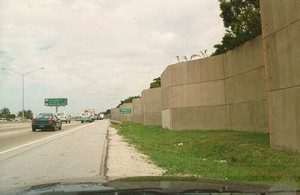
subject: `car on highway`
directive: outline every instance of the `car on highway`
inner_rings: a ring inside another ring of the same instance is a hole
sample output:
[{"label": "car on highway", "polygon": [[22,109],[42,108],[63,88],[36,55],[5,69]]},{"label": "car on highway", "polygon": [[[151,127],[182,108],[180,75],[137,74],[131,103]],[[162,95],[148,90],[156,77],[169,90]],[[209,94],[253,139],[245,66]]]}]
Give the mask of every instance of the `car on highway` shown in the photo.
[{"label": "car on highway", "polygon": [[94,121],[94,115],[92,113],[88,112],[82,112],[80,116],[80,119],[81,123],[87,122],[91,122],[90,123]]},{"label": "car on highway", "polygon": [[50,129],[55,131],[57,130],[61,130],[62,128],[62,123],[60,119],[53,113],[40,113],[39,115],[35,117],[32,121],[32,130],[34,133],[37,129],[46,130]]},{"label": "car on highway", "polygon": [[7,122],[6,118],[0,118],[0,122]]},{"label": "car on highway", "polygon": [[62,121],[60,122],[71,123],[71,115],[69,115],[64,112],[59,112],[61,113],[56,113],[56,116]]}]

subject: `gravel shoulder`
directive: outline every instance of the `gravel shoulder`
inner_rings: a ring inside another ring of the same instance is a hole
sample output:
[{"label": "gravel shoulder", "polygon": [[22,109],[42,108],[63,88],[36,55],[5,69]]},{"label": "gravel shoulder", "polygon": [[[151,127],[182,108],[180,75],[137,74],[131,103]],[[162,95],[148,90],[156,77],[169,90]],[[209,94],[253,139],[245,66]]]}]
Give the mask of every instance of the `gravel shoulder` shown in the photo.
[{"label": "gravel shoulder", "polygon": [[108,153],[106,166],[107,170],[106,175],[109,179],[113,179],[125,177],[142,176],[162,176],[166,171],[157,166],[145,155],[138,152],[134,147],[130,145],[124,140],[122,136],[118,135],[118,133],[116,129],[110,127],[108,131]]}]

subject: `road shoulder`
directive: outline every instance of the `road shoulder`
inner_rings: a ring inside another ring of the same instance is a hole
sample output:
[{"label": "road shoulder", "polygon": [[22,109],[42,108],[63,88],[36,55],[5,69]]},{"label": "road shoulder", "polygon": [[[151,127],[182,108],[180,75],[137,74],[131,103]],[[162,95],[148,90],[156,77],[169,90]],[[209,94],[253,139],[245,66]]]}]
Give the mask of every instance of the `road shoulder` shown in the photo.
[{"label": "road shoulder", "polygon": [[108,154],[106,166],[107,170],[106,175],[109,180],[126,177],[143,176],[162,176],[166,171],[157,166],[145,155],[137,151],[137,149],[127,143],[118,133],[116,129],[110,127],[108,131]]}]

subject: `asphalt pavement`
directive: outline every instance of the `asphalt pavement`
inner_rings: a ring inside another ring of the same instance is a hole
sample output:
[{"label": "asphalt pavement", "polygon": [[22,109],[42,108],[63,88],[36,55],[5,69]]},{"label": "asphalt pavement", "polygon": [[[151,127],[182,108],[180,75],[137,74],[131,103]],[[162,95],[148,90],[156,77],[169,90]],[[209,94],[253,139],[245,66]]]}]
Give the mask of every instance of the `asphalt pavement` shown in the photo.
[{"label": "asphalt pavement", "polygon": [[90,123],[86,123],[82,124],[78,122],[74,122],[70,124],[63,124],[63,130],[59,131],[52,131],[32,132],[29,124],[13,126],[6,125],[6,127],[0,125],[0,190],[5,189],[18,188],[22,186],[28,186],[62,180],[86,178],[91,177],[104,177],[104,170],[107,142],[107,131],[109,124],[109,120],[103,120]]}]

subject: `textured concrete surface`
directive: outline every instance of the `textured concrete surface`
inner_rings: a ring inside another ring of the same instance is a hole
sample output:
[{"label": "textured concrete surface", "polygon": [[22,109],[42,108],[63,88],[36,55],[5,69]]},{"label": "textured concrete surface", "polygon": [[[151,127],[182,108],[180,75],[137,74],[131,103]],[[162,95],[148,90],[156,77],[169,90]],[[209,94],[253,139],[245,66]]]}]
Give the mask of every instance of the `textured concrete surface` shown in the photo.
[{"label": "textured concrete surface", "polygon": [[226,104],[238,103],[243,102],[253,101],[266,100],[265,74],[265,72],[264,67],[260,67],[260,68],[252,70],[253,71],[246,72],[233,77],[231,77],[225,80],[226,98]]},{"label": "textured concrete surface", "polygon": [[265,38],[271,35],[274,35],[274,32],[276,32],[284,28],[298,20],[299,20],[300,16],[300,1],[298,0],[260,0],[262,19],[263,19],[262,24],[264,38]]},{"label": "textured concrete surface", "polygon": [[273,113],[274,121],[274,128],[271,135],[271,144],[276,147],[280,147],[288,149],[296,150],[300,151],[300,86],[291,88],[284,90],[280,90],[272,92]]},{"label": "textured concrete surface", "polygon": [[168,66],[163,72],[161,75],[161,102],[162,110],[168,109],[170,106],[170,99],[168,91],[170,80],[169,82],[170,78],[170,67],[172,66]]},{"label": "textured concrete surface", "polygon": [[266,73],[266,80],[268,104],[269,125],[271,146],[278,148],[300,151],[300,125],[299,121],[300,117],[300,89],[299,91],[300,83],[300,60],[299,56],[300,46],[300,0],[294,0],[282,1],[278,0],[260,0],[261,7],[263,34],[264,54]]},{"label": "textured concrete surface", "polygon": [[133,118],[133,104],[131,103],[126,103],[124,104],[123,104],[119,107],[122,108],[126,108],[131,109],[131,114],[120,114],[120,117],[121,121],[128,122],[132,122]]},{"label": "textured concrete surface", "polygon": [[119,108],[113,108],[109,109],[111,110],[111,120],[116,121],[121,121],[121,116],[119,112]]},{"label": "textured concrete surface", "polygon": [[248,131],[255,132],[264,132],[262,133],[268,132],[268,120],[267,103],[266,98],[265,100],[257,101],[246,102],[231,104],[227,104],[227,128],[230,130]]},{"label": "textured concrete surface", "polygon": [[173,66],[169,66],[170,70],[169,76],[170,76],[168,85],[169,87],[173,86],[189,84],[199,83],[203,82],[219,80],[224,78],[223,56],[221,55],[219,56],[210,57],[203,59],[190,61],[172,65]]},{"label": "textured concrete surface", "polygon": [[257,68],[262,67],[264,66],[263,62],[262,43],[262,38],[263,37],[259,36],[258,37],[245,43],[241,46],[237,47],[237,48],[226,53],[224,57],[225,69],[225,77],[228,78]]},{"label": "textured concrete surface", "polygon": [[[181,63],[168,66],[166,70],[161,74],[162,82],[162,126],[169,129],[174,130],[203,129],[225,129],[226,127],[225,95],[224,82],[224,58],[222,55]],[[221,104],[224,108],[214,116],[214,114]],[[224,113],[222,117],[220,117],[220,113]]]},{"label": "textured concrete surface", "polygon": [[268,78],[270,86],[270,90],[274,90],[286,88],[294,86],[300,85],[300,60],[299,56],[300,50],[300,19],[296,22],[277,33],[273,36],[268,37],[265,41],[266,47],[266,59],[269,65],[269,78]]},{"label": "textured concrete surface", "polygon": [[268,132],[268,122],[267,101],[267,97],[265,81],[265,70],[263,61],[262,38],[263,37],[259,36],[254,39],[233,50],[226,53],[224,58],[225,74],[225,87],[227,115],[227,125],[228,129],[233,130],[257,132]]},{"label": "textured concrete surface", "polygon": [[224,105],[225,103],[224,90],[224,80],[220,80],[218,81],[214,81],[198,83],[195,84],[183,85],[171,87],[168,89],[169,93],[170,101],[170,108],[177,108],[197,106],[218,105]]},{"label": "textured concrete surface", "polygon": [[262,47],[262,36],[258,37],[231,51],[226,54],[188,62],[180,63],[168,66],[162,74],[162,126],[174,130],[199,129],[227,129],[249,131],[268,132],[267,125],[266,98],[265,76]]},{"label": "textured concrete surface", "polygon": [[162,110],[162,126],[163,128],[172,129],[171,126],[171,120],[172,122],[171,113],[171,109],[166,109]]},{"label": "textured concrete surface", "polygon": [[134,123],[143,123],[143,109],[142,98],[138,98],[134,99],[132,103],[133,105],[133,114],[132,119]]},{"label": "textured concrete surface", "polygon": [[172,130],[225,130],[227,129],[226,120],[226,108],[225,104],[220,106],[207,106],[195,107],[181,108],[177,108],[171,109],[170,113],[171,115],[172,120],[171,125],[170,124]]},{"label": "textured concrete surface", "polygon": [[144,118],[143,120],[145,125],[161,125],[162,123],[162,117],[161,98],[161,88],[155,88],[151,89],[145,90],[142,91],[143,107]]}]

